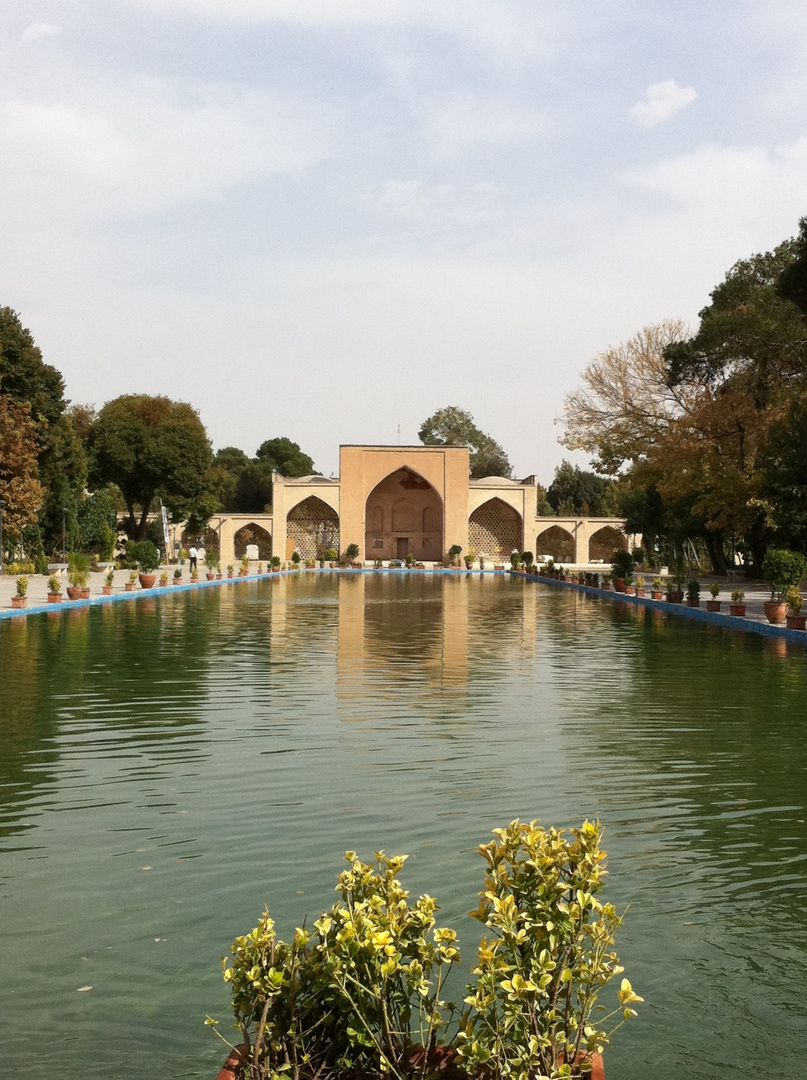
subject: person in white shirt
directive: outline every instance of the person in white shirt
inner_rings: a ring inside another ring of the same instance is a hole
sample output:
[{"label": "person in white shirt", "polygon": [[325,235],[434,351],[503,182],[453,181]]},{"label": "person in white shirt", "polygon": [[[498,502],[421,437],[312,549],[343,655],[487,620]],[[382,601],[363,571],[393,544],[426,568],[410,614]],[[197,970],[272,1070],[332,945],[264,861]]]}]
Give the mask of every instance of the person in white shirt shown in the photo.
[{"label": "person in white shirt", "polygon": [[190,568],[192,572],[197,571],[197,560],[198,554],[196,546],[191,546],[188,552],[190,564]]}]

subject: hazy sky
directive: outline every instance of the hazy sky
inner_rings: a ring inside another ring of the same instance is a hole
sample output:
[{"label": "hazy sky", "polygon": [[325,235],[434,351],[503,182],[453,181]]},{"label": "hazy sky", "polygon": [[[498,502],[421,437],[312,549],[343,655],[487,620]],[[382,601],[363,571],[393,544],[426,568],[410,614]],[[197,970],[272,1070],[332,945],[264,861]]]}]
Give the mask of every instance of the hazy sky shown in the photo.
[{"label": "hazy sky", "polygon": [[460,405],[505,446],[519,476],[534,471],[547,481],[563,455],[553,421],[583,367],[600,350],[667,316],[692,321],[732,262],[793,235],[807,208],[807,4],[802,0],[120,0],[3,0],[0,10],[0,302],[18,310],[49,361],[64,373],[70,399],[98,404],[125,392],[163,393],[196,405],[216,446],[237,445],[251,454],[265,438],[284,434],[299,442],[325,473],[336,469],[339,442],[398,442],[416,442],[420,422],[442,405]]}]

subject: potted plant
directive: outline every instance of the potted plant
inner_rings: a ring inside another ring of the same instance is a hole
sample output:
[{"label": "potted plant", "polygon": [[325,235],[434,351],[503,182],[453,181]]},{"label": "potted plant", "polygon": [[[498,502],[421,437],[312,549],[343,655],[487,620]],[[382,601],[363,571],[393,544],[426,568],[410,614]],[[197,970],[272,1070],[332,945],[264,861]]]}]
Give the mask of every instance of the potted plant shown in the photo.
[{"label": "potted plant", "polygon": [[716,582],[711,583],[709,588],[711,599],[706,601],[706,611],[719,612],[721,608],[721,603],[717,598],[720,592],[720,585]]},{"label": "potted plant", "polygon": [[672,574],[675,584],[675,588],[668,589],[667,598],[668,602],[677,603],[681,603],[684,597],[683,588],[684,581],[688,572],[688,565],[684,552],[680,551],[675,554],[675,558],[672,561]]},{"label": "potted plant", "polygon": [[350,543],[345,550],[345,558],[352,567],[357,565],[356,561],[359,554],[359,545],[355,543]]},{"label": "potted plant", "polygon": [[636,594],[638,596],[645,597],[645,579],[642,575],[638,575],[635,582]]},{"label": "potted plant", "polygon": [[234,564],[227,564],[227,575],[229,579],[233,578],[234,574]]},{"label": "potted plant", "polygon": [[169,575],[167,570],[162,570],[160,576],[160,585],[163,589],[168,586]]},{"label": "potted plant", "polygon": [[661,600],[663,593],[663,586],[662,579],[658,576],[653,579],[651,594],[651,598],[655,600]]},{"label": "potted plant", "polygon": [[338,558],[338,552],[333,548],[327,548],[324,555],[325,559],[329,564],[330,568],[335,568]]},{"label": "potted plant", "polygon": [[803,599],[799,590],[796,586],[789,586],[785,593],[785,599],[788,611],[786,618],[786,624],[788,629],[801,630],[805,630],[805,615],[800,613],[803,605]]},{"label": "potted plant", "polygon": [[486,557],[485,553],[479,552],[478,559],[480,570],[484,570]]},{"label": "potted plant", "polygon": [[178,586],[182,584],[182,571],[181,567],[176,567],[173,573],[173,585]]},{"label": "potted plant", "polygon": [[[387,1075],[395,1080],[429,1080],[445,1069],[447,1076],[558,1078],[604,1080],[600,1053],[618,1028],[636,1013],[631,1007],[642,1000],[623,977],[615,994],[615,1008],[610,1013],[597,1004],[599,992],[623,971],[612,948],[621,920],[613,906],[599,901],[606,871],[600,823],[587,822],[570,833],[515,821],[494,833],[497,839],[478,849],[488,866],[476,916],[492,933],[480,945],[459,1023],[451,1023],[456,1006],[441,999],[444,979],[460,958],[456,930],[436,926],[437,901],[425,894],[412,903],[398,879],[406,858],[376,853],[375,863],[363,864],[352,850],[346,853],[348,868],[338,877],[339,900],[308,928],[297,929],[290,943],[279,939],[268,909],[252,932],[237,938],[223,966],[242,1043],[232,1049],[227,1062],[250,1080],[305,1076],[344,1080]],[[305,1069],[286,1070],[289,1061],[305,1062]]]},{"label": "potted plant", "polygon": [[134,591],[134,586],[138,579],[138,575],[135,570],[131,570],[130,572],[128,581],[124,583],[124,589],[126,592],[130,592]]},{"label": "potted plant", "polygon": [[137,563],[140,572],[139,579],[141,587],[145,589],[152,588],[156,581],[156,571],[160,564],[160,553],[154,544],[148,540],[128,544],[126,558]]},{"label": "potted plant", "polygon": [[276,573],[280,571],[280,560],[279,556],[275,555],[271,559],[271,564],[272,572]]},{"label": "potted plant", "polygon": [[611,587],[611,575],[604,573],[602,579],[601,588],[605,591],[609,591]]},{"label": "potted plant", "polygon": [[245,554],[240,560],[239,569],[239,576],[243,577],[248,575],[249,569],[249,560]]},{"label": "potted plant", "polygon": [[525,550],[521,554],[521,562],[528,574],[533,572],[534,555],[532,551]]},{"label": "potted plant", "polygon": [[475,555],[473,551],[469,550],[464,557],[465,566],[467,570],[472,570],[475,560]]},{"label": "potted plant", "polygon": [[458,565],[458,560],[463,550],[460,545],[454,544],[448,549],[449,563],[450,566],[454,566]]},{"label": "potted plant", "polygon": [[70,553],[68,557],[68,580],[69,584],[67,589],[68,597],[72,600],[89,598],[88,582],[89,578],[89,556],[79,553]]},{"label": "potted plant", "polygon": [[48,580],[48,592],[47,594],[49,603],[62,603],[62,593],[60,579],[55,575],[51,575]]},{"label": "potted plant", "polygon": [[510,558],[511,570],[516,571],[520,570],[521,566],[521,553],[515,548],[511,553]]},{"label": "potted plant", "polygon": [[699,598],[700,592],[700,584],[698,580],[693,578],[688,582],[687,589],[687,606],[692,607],[700,607],[700,602]]},{"label": "potted plant", "polygon": [[205,557],[205,563],[207,568],[206,573],[206,580],[215,580],[219,568],[220,562],[218,553],[214,552],[206,552]]},{"label": "potted plant", "polygon": [[630,552],[625,549],[617,549],[614,553],[611,566],[614,592],[625,593],[627,585],[631,582],[635,564],[633,556]]},{"label": "potted plant", "polygon": [[771,624],[781,624],[785,622],[787,605],[785,598],[786,589],[792,586],[797,587],[807,574],[807,561],[800,553],[784,549],[769,549],[762,562],[762,576],[771,583],[771,599],[764,604],[765,614]]},{"label": "potted plant", "polygon": [[731,601],[729,609],[730,615],[736,617],[744,617],[746,613],[746,605],[743,603],[745,595],[743,590],[736,589],[731,594]]},{"label": "potted plant", "polygon": [[[292,553],[291,559],[293,566],[294,570],[299,570],[301,561],[301,556],[298,550],[296,548]],[[305,565],[309,565],[307,559]]]},{"label": "potted plant", "polygon": [[110,568],[107,572],[105,578],[105,582],[102,588],[102,595],[111,595],[113,591],[114,577],[114,568]]},{"label": "potted plant", "polygon": [[16,579],[16,595],[12,597],[12,608],[18,609],[27,607],[27,594],[29,579],[25,574]]}]

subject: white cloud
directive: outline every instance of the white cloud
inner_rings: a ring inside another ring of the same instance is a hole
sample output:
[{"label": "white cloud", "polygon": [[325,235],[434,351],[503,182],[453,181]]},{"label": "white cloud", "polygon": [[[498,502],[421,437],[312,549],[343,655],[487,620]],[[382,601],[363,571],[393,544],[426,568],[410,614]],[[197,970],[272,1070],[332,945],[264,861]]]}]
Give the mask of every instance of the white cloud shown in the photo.
[{"label": "white cloud", "polygon": [[61,27],[55,24],[46,22],[35,22],[26,27],[21,36],[23,41],[30,42],[55,37],[61,34]]},{"label": "white cloud", "polygon": [[162,82],[151,82],[123,89],[105,85],[103,93],[92,87],[77,88],[74,101],[7,100],[0,105],[0,140],[5,148],[0,167],[0,198],[18,217],[68,214],[72,217],[91,218],[158,211],[219,198],[232,187],[273,175],[298,173],[327,154],[326,126],[337,124],[334,112],[321,108],[317,125],[309,121],[301,105],[259,92],[216,86],[181,88]]},{"label": "white cloud", "polygon": [[424,103],[423,114],[427,135],[436,150],[449,155],[475,148],[520,143],[531,140],[546,132],[547,124],[542,112],[493,97],[464,92],[459,92],[440,101]]},{"label": "white cloud", "polygon": [[482,182],[461,188],[452,183],[429,184],[421,180],[388,180],[369,189],[364,202],[370,210],[404,223],[426,226],[438,233],[452,232],[458,227],[468,228],[497,218],[501,214],[500,191],[494,183]]},{"label": "white cloud", "polygon": [[673,79],[648,86],[644,99],[635,104],[630,111],[630,115],[640,126],[651,127],[669,120],[684,107],[694,101],[698,95],[693,87],[679,87]]}]

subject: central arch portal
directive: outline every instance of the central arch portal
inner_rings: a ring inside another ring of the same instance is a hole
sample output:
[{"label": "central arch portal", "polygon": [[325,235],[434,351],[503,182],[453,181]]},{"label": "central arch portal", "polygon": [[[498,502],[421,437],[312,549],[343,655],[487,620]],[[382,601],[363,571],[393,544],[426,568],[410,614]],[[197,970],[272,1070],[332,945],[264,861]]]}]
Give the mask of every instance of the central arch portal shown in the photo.
[{"label": "central arch portal", "polygon": [[440,561],[443,556],[443,502],[435,488],[414,470],[405,467],[392,472],[370,492],[365,504],[365,558],[370,559],[404,559],[409,553],[420,561]]}]

